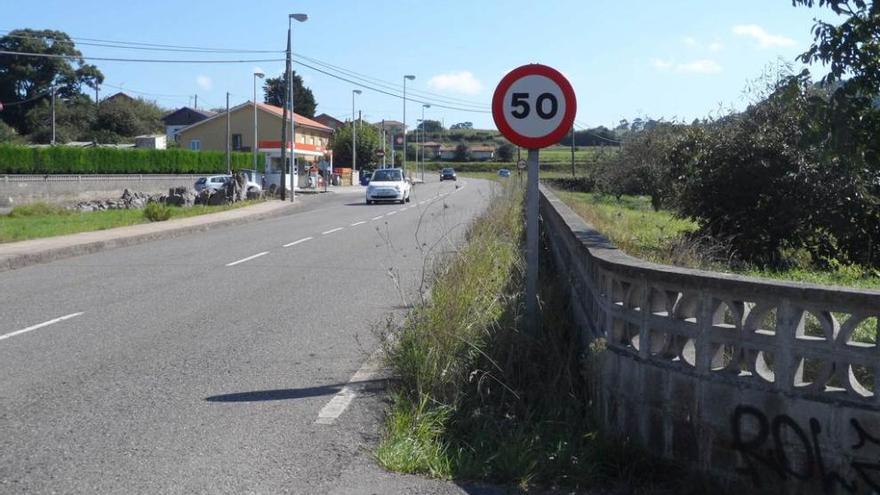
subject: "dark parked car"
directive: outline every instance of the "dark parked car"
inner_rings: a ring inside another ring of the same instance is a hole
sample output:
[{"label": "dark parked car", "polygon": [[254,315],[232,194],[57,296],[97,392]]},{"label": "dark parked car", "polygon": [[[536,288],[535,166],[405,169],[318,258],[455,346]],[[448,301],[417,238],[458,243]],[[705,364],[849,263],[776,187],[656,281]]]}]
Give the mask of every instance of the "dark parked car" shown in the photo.
[{"label": "dark parked car", "polygon": [[443,168],[440,173],[440,181],[449,180],[457,181],[455,169],[451,168]]},{"label": "dark parked car", "polygon": [[509,169],[503,168],[498,170],[498,175],[501,177],[510,177],[511,172],[510,171]]},{"label": "dark parked car", "polygon": [[372,174],[372,170],[361,170],[360,173],[360,185],[365,186],[369,185],[371,178]]}]

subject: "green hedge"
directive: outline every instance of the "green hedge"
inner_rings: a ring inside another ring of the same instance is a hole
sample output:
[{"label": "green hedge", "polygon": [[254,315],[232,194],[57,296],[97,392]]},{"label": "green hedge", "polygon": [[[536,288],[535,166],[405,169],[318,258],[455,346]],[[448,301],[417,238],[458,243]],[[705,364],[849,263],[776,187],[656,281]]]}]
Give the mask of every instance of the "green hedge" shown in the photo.
[{"label": "green hedge", "polygon": [[[0,145],[0,174],[124,174],[128,173],[147,174],[202,174],[221,173],[226,170],[225,152],[215,151],[194,151],[182,149],[155,150],[143,149],[134,150],[107,148],[74,148],[65,146],[31,147],[8,145]],[[232,153],[231,158],[232,168],[235,170],[252,168],[253,160],[251,153]],[[264,159],[263,155],[258,155],[258,168],[263,169]]]}]

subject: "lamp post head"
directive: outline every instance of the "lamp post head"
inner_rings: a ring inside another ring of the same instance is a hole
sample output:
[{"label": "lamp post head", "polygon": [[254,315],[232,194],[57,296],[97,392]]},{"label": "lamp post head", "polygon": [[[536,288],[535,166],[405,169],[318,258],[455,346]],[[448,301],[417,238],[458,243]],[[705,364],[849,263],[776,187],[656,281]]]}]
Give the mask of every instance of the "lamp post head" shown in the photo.
[{"label": "lamp post head", "polygon": [[254,76],[262,79],[266,75],[262,72],[254,72]]},{"label": "lamp post head", "polygon": [[289,18],[294,19],[300,22],[304,22],[308,20],[308,15],[303,13],[297,13],[295,14],[289,14]]},{"label": "lamp post head", "polygon": [[355,90],[352,90],[353,94],[357,94],[358,95],[362,94],[362,90],[357,89],[353,89]]},{"label": "lamp post head", "polygon": [[429,104],[423,104],[422,107],[425,108],[431,108],[431,105]]},{"label": "lamp post head", "polygon": [[404,75],[404,78],[409,80],[413,80],[415,79],[415,75]]}]

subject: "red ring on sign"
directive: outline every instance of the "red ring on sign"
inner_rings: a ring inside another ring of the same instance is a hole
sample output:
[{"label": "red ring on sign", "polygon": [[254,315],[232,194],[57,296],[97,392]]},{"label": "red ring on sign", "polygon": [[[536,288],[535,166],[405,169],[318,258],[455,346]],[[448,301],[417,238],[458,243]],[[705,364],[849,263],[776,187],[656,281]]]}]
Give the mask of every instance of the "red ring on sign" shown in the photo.
[{"label": "red ring on sign", "polygon": [[[544,148],[558,143],[568,133],[572,126],[575,118],[577,105],[574,90],[566,78],[558,71],[548,66],[540,64],[528,64],[517,68],[505,75],[499,83],[493,95],[492,106],[493,118],[498,129],[513,144],[530,149]],[[540,75],[548,78],[557,84],[565,98],[566,110],[558,127],[546,135],[538,137],[530,137],[519,134],[505,120],[503,109],[503,97],[512,84],[521,78],[530,75]]]}]

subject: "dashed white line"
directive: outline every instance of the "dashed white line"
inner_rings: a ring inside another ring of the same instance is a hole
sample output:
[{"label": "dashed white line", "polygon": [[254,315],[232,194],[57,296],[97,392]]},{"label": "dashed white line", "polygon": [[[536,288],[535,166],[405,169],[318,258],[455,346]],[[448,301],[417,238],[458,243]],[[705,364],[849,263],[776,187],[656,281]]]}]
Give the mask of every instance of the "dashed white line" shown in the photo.
[{"label": "dashed white line", "polygon": [[382,363],[381,359],[382,355],[381,348],[373,353],[370,357],[352,377],[349,381],[320,411],[315,423],[318,424],[332,425],[351,403],[357,394],[352,385],[368,381],[372,379],[380,372]]},{"label": "dashed white line", "polygon": [[357,222],[349,225],[352,227],[367,223],[365,222],[367,221],[361,221]]},{"label": "dashed white line", "polygon": [[371,218],[371,222],[372,221],[380,220],[385,215],[381,215]]},{"label": "dashed white line", "polygon": [[389,216],[393,215],[397,213],[397,211],[392,211],[390,212],[385,214],[385,216]]},{"label": "dashed white line", "polygon": [[25,333],[45,327],[62,321],[79,316],[85,313],[82,312],[75,313],[56,318],[45,322],[3,335],[0,335],[0,340],[4,340]]},{"label": "dashed white line", "polygon": [[259,253],[227,264],[224,266],[229,267],[234,266],[238,264],[246,262],[265,255],[269,253],[269,251],[266,251]]},{"label": "dashed white line", "polygon": [[290,243],[283,245],[283,247],[289,247],[308,241],[313,239],[313,237],[306,237]]},{"label": "dashed white line", "polygon": [[322,235],[327,235],[338,231],[343,230],[343,227],[339,227],[323,232],[322,231]]}]

